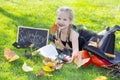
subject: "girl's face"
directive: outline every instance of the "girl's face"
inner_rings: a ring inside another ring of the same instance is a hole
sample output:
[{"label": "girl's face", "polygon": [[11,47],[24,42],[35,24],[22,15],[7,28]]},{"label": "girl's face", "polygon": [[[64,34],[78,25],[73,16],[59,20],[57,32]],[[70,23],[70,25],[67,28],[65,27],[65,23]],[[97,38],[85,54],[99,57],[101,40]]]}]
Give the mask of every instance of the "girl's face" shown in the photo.
[{"label": "girl's face", "polygon": [[69,18],[69,14],[65,12],[59,12],[57,15],[56,23],[59,28],[60,29],[64,29],[68,27],[69,27],[70,23],[71,25],[71,20]]}]

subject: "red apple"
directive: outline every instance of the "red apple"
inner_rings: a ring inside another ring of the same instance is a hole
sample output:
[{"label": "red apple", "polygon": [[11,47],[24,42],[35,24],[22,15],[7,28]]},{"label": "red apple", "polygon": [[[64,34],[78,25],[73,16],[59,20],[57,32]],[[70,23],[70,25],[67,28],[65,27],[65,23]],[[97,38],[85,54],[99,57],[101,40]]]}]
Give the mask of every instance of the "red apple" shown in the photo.
[{"label": "red apple", "polygon": [[101,57],[96,55],[92,55],[91,60],[91,62],[95,65],[99,67],[103,67],[107,68],[107,65],[110,65],[111,63],[103,58],[101,58]]}]

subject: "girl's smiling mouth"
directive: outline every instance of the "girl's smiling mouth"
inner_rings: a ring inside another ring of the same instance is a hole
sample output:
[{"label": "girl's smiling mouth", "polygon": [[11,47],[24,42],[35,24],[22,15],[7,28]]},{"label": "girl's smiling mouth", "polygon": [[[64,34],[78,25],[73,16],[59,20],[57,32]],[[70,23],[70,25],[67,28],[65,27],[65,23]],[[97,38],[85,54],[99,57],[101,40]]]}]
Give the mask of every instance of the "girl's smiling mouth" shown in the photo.
[{"label": "girl's smiling mouth", "polygon": [[57,26],[64,27],[64,25],[62,24],[57,24],[59,25]]}]

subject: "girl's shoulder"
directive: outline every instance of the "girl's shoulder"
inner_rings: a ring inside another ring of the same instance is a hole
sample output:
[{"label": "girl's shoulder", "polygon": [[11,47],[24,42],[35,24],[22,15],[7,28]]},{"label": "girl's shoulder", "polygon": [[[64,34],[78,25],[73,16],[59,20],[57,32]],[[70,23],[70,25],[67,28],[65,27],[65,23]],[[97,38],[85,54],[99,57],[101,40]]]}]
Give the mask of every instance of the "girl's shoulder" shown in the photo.
[{"label": "girl's shoulder", "polygon": [[72,24],[72,29],[76,31],[77,29],[76,25]]},{"label": "girl's shoulder", "polygon": [[76,27],[72,27],[71,30],[71,36],[79,36],[79,35],[76,29],[74,28]]},{"label": "girl's shoulder", "polygon": [[71,31],[73,33],[79,33],[77,31],[77,27],[76,26],[72,24]]}]

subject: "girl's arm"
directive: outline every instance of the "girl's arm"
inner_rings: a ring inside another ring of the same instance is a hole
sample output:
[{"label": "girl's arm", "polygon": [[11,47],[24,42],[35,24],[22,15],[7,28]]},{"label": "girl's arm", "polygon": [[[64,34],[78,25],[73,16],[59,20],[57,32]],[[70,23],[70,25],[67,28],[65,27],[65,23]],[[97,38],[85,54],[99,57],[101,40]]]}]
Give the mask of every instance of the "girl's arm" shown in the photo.
[{"label": "girl's arm", "polygon": [[71,34],[70,38],[72,43],[72,47],[73,53],[72,51],[72,56],[75,56],[73,55],[79,51],[79,46],[78,39],[79,35],[76,31],[72,30],[71,29],[71,33],[70,36]]}]

